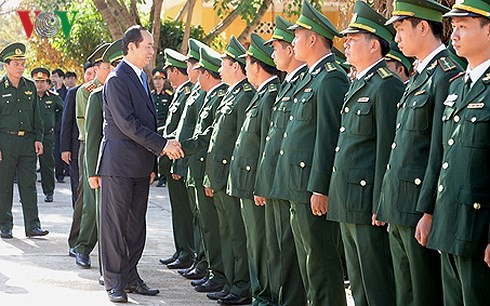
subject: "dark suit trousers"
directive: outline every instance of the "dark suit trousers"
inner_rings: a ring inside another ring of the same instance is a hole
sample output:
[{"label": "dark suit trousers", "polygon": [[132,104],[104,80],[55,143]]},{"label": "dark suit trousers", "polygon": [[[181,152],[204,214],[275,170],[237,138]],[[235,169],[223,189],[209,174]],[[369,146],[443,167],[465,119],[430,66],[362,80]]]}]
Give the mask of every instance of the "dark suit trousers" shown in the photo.
[{"label": "dark suit trousers", "polygon": [[75,204],[79,196],[78,188],[80,175],[79,174],[79,166],[78,153],[78,149],[76,152],[72,152],[72,159],[70,163],[69,162],[70,180],[72,196],[72,205],[73,209],[75,208]]},{"label": "dark suit trousers", "polygon": [[[82,213],[83,201],[83,177],[84,164],[83,157],[85,150],[85,142],[80,142],[78,154],[78,174],[77,195],[76,200],[74,205],[74,209],[72,217],[72,222],[69,234],[68,240],[68,244],[70,248],[74,248],[77,243],[80,229],[80,225]],[[74,172],[71,172],[70,175],[74,175]]]},{"label": "dark suit trousers", "polygon": [[100,232],[101,251],[104,281],[106,289],[123,289],[131,285],[142,281],[137,271],[137,265],[142,255],[146,239],[146,217],[149,189],[149,177],[135,178],[102,176],[101,181]]}]

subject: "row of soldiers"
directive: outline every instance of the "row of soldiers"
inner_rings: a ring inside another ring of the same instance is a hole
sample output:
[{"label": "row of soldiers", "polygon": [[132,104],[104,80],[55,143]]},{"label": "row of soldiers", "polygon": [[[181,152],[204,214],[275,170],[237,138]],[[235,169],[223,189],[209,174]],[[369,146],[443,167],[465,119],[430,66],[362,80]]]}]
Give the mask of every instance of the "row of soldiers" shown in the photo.
[{"label": "row of soldiers", "polygon": [[[163,134],[179,141],[187,157],[174,161],[162,156],[161,163],[168,178],[176,250],[173,255],[159,261],[190,279],[196,291],[207,292],[207,297],[226,305],[346,305],[342,261],[344,256],[355,305],[487,305],[489,301],[490,253],[488,150],[490,135],[488,99],[490,76],[490,2],[481,0],[460,0],[450,9],[432,0],[395,0],[392,16],[388,21],[364,1],[356,1],[352,19],[347,28],[339,32],[327,18],[305,0],[299,18],[293,25],[277,15],[273,37],[267,41],[252,33],[248,50],[232,37],[223,55],[195,40],[189,40],[189,53],[184,55],[170,49],[165,50],[165,70],[175,90]],[[453,49],[468,65],[466,73],[442,43],[443,17],[451,19]],[[350,80],[333,53],[333,37],[343,37],[346,60],[354,69]],[[410,65],[408,58],[417,59],[411,78],[404,68]],[[391,68],[400,74],[401,78],[386,66],[394,60],[398,63]]]}]

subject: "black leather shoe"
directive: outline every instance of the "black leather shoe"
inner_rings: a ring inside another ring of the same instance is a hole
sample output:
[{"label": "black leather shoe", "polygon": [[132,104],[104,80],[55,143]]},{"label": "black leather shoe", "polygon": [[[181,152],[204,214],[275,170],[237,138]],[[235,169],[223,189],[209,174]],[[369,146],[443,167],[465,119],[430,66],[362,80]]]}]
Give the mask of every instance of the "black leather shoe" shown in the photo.
[{"label": "black leather shoe", "polygon": [[171,257],[165,258],[161,258],[160,257],[159,262],[164,265],[168,265],[168,264],[172,263],[178,259],[172,256]]},{"label": "black leather shoe", "polygon": [[208,281],[209,277],[207,276],[197,280],[192,280],[190,283],[193,287],[204,284],[204,283]]},{"label": "black leather shoe", "polygon": [[44,201],[45,202],[53,202],[53,195],[46,195]]},{"label": "black leather shoe", "polygon": [[196,267],[196,268],[193,269],[182,275],[184,277],[191,280],[201,279],[205,276],[207,275],[207,271]]},{"label": "black leather shoe", "polygon": [[87,254],[76,253],[76,264],[81,267],[87,269],[91,267],[91,263],[90,256]]},{"label": "black leather shoe", "polygon": [[167,264],[167,268],[172,269],[184,269],[188,268],[192,265],[192,261],[181,261],[180,259],[176,259],[175,261],[169,264]]},{"label": "black leather shoe", "polygon": [[178,272],[181,276],[182,275],[189,273],[192,269],[193,271],[193,266],[190,267],[185,269],[178,269],[177,273]]},{"label": "black leather shoe", "polygon": [[232,293],[230,293],[225,297],[221,299],[218,299],[217,303],[227,305],[244,305],[251,304],[252,300],[249,296],[248,298],[241,297]]},{"label": "black leather shoe", "polygon": [[194,287],[194,289],[198,292],[217,292],[222,290],[224,286],[223,284],[219,284],[212,280],[209,280],[204,283],[200,285]]},{"label": "black leather shoe", "polygon": [[69,249],[68,255],[71,257],[76,257],[76,251],[74,247],[70,248]]},{"label": "black leather shoe", "polygon": [[132,293],[149,296],[153,296],[157,295],[160,291],[157,289],[150,289],[143,281],[142,283],[131,286],[128,289],[129,292]]},{"label": "black leather shoe", "polygon": [[125,291],[120,289],[112,289],[107,291],[109,299],[111,302],[120,303],[127,303],[128,299],[127,295]]},{"label": "black leather shoe", "polygon": [[227,297],[229,293],[225,291],[221,290],[223,291],[215,292],[211,292],[206,294],[207,297],[212,300],[217,300]]},{"label": "black leather shoe", "polygon": [[100,276],[98,281],[99,285],[104,286],[105,283],[104,278],[103,276]]},{"label": "black leather shoe", "polygon": [[1,230],[0,233],[1,238],[5,239],[9,239],[13,238],[12,230],[8,229],[4,229],[6,230]]},{"label": "black leather shoe", "polygon": [[46,230],[42,230],[41,228],[34,228],[36,229],[32,229],[27,235],[28,238],[34,237],[38,237],[45,236],[50,232]]}]

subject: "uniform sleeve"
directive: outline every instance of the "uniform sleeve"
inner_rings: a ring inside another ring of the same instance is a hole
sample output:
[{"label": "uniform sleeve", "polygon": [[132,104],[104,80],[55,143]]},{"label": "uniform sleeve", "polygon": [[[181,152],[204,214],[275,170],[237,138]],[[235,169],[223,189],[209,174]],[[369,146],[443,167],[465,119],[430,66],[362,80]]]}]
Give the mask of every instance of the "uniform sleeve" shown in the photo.
[{"label": "uniform sleeve", "polygon": [[60,144],[61,152],[71,151],[73,154],[72,149],[72,135],[75,123],[73,121],[75,118],[75,106],[76,90],[69,89],[65,101],[64,108],[62,113],[60,137]]},{"label": "uniform sleeve", "polygon": [[34,103],[33,108],[34,108],[33,113],[33,125],[35,137],[35,141],[43,142],[43,138],[44,124],[42,117],[38,96],[36,92],[36,88],[34,88],[33,91],[33,99]]},{"label": "uniform sleeve", "polygon": [[87,97],[84,92],[86,92],[85,87],[81,87],[77,90],[76,97],[76,105],[75,112],[77,125],[80,132],[80,133],[84,133],[85,122],[86,102]]},{"label": "uniform sleeve", "polygon": [[86,115],[86,132],[85,141],[86,139],[85,155],[84,157],[89,177],[96,176],[96,171],[99,154],[99,148],[102,138],[103,114],[101,94],[92,94],[89,98]]},{"label": "uniform sleeve", "polygon": [[278,93],[278,90],[273,92],[269,92],[265,95],[263,103],[262,111],[260,139],[259,160],[263,153],[266,141],[265,140],[269,130],[270,126],[271,119],[272,113],[272,109]]}]

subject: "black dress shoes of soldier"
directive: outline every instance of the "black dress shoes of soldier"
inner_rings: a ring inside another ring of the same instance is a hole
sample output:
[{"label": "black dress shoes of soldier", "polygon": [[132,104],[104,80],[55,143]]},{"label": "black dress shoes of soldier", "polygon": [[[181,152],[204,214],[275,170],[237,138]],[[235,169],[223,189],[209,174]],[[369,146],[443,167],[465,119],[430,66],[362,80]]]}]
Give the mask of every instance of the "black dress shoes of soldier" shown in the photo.
[{"label": "black dress shoes of soldier", "polygon": [[224,286],[223,284],[220,284],[212,280],[209,280],[204,283],[200,285],[194,287],[194,289],[198,292],[217,292],[222,290]]},{"label": "black dress shoes of soldier", "polygon": [[7,229],[3,230],[1,230],[0,233],[0,237],[4,239],[9,239],[13,238],[12,231],[13,230]]},{"label": "black dress shoes of soldier", "polygon": [[167,268],[172,269],[184,269],[188,268],[192,265],[192,261],[191,260],[187,261],[181,261],[180,259],[176,259],[175,261],[169,264],[167,264]]},{"label": "black dress shoes of soldier", "polygon": [[159,262],[164,265],[168,265],[168,264],[172,263],[177,260],[177,258],[173,256],[165,258],[161,258],[160,257]]},{"label": "black dress shoes of soldier", "polygon": [[251,304],[252,300],[250,297],[248,298],[241,297],[232,293],[231,293],[226,296],[226,297],[220,299],[219,298],[217,302],[220,304],[229,305],[246,305]]},{"label": "black dress shoes of soldier", "polygon": [[222,299],[228,296],[229,293],[227,291],[221,290],[222,291],[215,292],[211,292],[206,294],[207,297],[212,300],[217,300]]},{"label": "black dress shoes of soldier", "polygon": [[152,289],[147,286],[144,282],[140,282],[142,283],[132,285],[126,289],[128,292],[137,294],[149,296],[153,296],[157,295],[160,291],[157,289]]},{"label": "black dress shoes of soldier", "polygon": [[207,270],[203,269],[198,269],[200,268],[196,267],[190,270],[181,275],[184,277],[191,280],[196,280],[201,279],[207,275]]},{"label": "black dress shoes of soldier", "polygon": [[45,230],[43,230],[40,228],[34,228],[36,229],[32,229],[27,235],[28,238],[36,237],[40,237],[45,236],[49,234],[49,231]]},{"label": "black dress shoes of soldier", "polygon": [[87,269],[91,267],[91,263],[90,256],[87,254],[76,253],[76,264],[82,268]]},{"label": "black dress shoes of soldier", "polygon": [[47,203],[52,202],[53,202],[53,195],[46,195],[44,201],[45,202],[49,202]]},{"label": "black dress shoes of soldier", "polygon": [[112,289],[107,291],[108,295],[110,301],[116,303],[125,303],[129,300],[125,291],[120,289]]},{"label": "black dress shoes of soldier", "polygon": [[200,279],[194,280],[193,280],[189,283],[194,287],[199,286],[197,285],[201,285],[208,281],[209,277],[209,275],[206,276]]},{"label": "black dress shoes of soldier", "polygon": [[71,257],[76,257],[76,251],[74,247],[70,248],[69,249],[68,255]]}]

